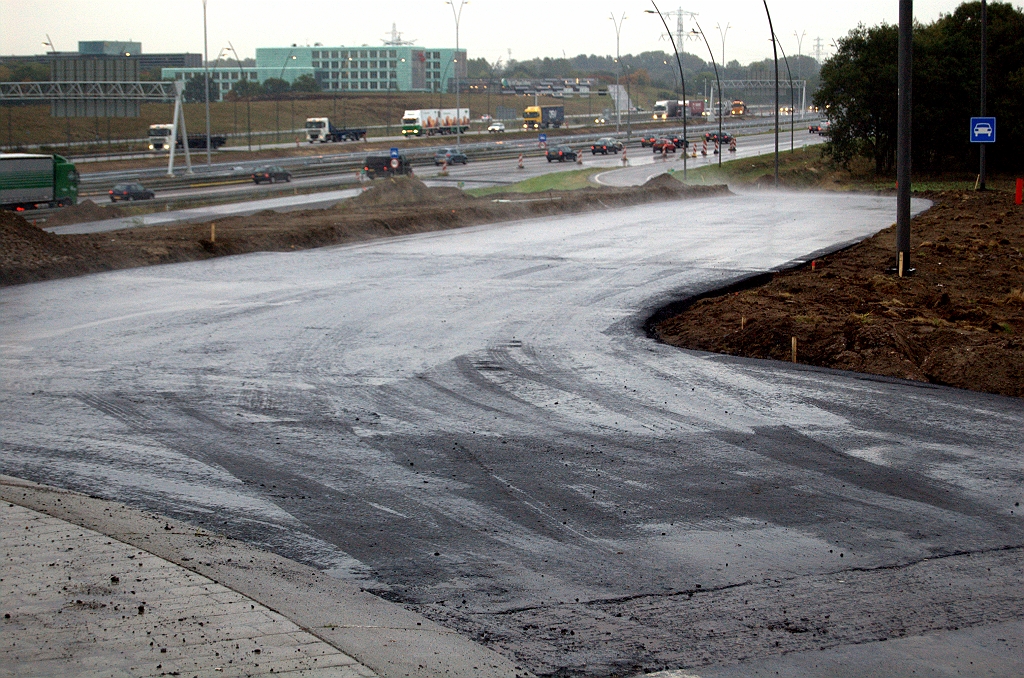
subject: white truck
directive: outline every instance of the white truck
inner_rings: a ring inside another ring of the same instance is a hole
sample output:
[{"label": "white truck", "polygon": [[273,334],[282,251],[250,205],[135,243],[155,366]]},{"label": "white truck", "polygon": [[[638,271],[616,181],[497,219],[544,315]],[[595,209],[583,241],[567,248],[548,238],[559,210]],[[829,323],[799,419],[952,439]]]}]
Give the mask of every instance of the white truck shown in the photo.
[{"label": "white truck", "polygon": [[305,128],[307,142],[312,143],[317,141],[321,143],[347,141],[356,141],[360,139],[365,139],[367,130],[363,128],[336,128],[327,117],[306,118]]},{"label": "white truck", "polygon": [[420,109],[406,110],[402,119],[402,136],[419,136],[423,135],[432,136],[436,134],[447,135],[466,132],[469,128],[470,112],[468,108],[447,108],[443,109]]},{"label": "white truck", "polygon": [[[174,129],[173,124],[152,124],[148,128],[149,149],[155,151],[170,151],[170,146]],[[206,149],[206,138],[205,134],[189,134],[188,141],[190,149]],[[224,135],[212,134],[210,138],[210,149],[217,149],[226,144],[228,138]],[[180,138],[176,140],[176,148],[182,148],[182,142]]]}]

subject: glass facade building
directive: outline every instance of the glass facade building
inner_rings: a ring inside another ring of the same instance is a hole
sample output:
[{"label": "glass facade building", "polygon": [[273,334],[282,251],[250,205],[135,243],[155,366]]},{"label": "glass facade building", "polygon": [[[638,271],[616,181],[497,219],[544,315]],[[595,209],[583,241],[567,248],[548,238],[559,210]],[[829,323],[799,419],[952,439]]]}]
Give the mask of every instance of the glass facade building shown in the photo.
[{"label": "glass facade building", "polygon": [[[255,66],[233,66],[222,61],[211,65],[210,72],[222,98],[241,77],[262,83],[271,78],[280,78],[290,83],[304,75],[312,76],[324,92],[353,92],[368,93],[394,91],[405,92],[453,91],[457,68],[460,80],[466,80],[466,51],[447,48],[427,48],[405,45],[335,47],[317,46],[257,48]],[[162,78],[184,80],[203,75],[203,68],[164,68]]]}]

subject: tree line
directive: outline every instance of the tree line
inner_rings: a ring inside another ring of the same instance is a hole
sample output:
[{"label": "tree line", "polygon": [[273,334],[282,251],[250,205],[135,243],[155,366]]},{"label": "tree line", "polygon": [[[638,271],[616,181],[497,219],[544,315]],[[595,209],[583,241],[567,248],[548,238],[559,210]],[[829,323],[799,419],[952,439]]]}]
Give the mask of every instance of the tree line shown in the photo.
[{"label": "tree line", "polygon": [[[968,2],[930,24],[915,24],[913,34],[912,135],[912,164],[915,171],[962,171],[977,167],[978,150],[969,142],[969,118],[980,115],[980,2]],[[896,160],[898,87],[897,82],[898,26],[884,24],[873,27],[859,26],[839,41],[839,51],[821,66],[821,84],[814,98],[815,104],[829,117],[831,135],[824,152],[845,167],[856,157],[870,158],[878,175],[893,174]],[[997,117],[997,142],[987,150],[988,165],[994,170],[1012,171],[1024,168],[1024,12],[1009,3],[988,4],[987,115]]]}]

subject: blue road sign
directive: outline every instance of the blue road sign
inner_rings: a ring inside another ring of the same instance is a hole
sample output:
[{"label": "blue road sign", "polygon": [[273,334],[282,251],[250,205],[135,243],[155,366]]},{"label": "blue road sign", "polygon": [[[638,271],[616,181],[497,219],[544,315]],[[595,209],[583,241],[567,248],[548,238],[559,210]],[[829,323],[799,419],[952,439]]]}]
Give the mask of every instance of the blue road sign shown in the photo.
[{"label": "blue road sign", "polygon": [[390,149],[390,157],[395,159],[399,158],[399,149],[395,147],[394,147]]},{"label": "blue road sign", "polygon": [[539,133],[539,141],[542,142],[546,142],[547,140],[547,136],[545,133],[541,133],[540,135]]},{"label": "blue road sign", "polygon": [[970,123],[970,139],[971,143],[994,143],[996,140],[996,117],[972,117]]}]

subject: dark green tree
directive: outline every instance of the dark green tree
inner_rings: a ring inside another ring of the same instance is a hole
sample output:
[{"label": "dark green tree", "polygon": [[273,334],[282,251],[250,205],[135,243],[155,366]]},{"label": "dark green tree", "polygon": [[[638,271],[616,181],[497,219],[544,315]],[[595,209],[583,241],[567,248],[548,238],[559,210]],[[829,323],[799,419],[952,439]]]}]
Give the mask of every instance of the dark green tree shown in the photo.
[{"label": "dark green tree", "polygon": [[[969,141],[969,118],[980,114],[980,2],[968,2],[931,24],[915,26],[914,41],[912,135],[913,169],[935,171],[975,169],[978,151]],[[878,175],[891,173],[895,164],[897,89],[897,27],[884,25],[871,28],[859,27],[840,40],[839,51],[821,67],[821,85],[813,100],[829,117],[831,136],[825,152],[844,166],[857,156],[872,158]],[[997,142],[988,149],[989,166],[995,170],[1009,170],[1024,167],[1024,103],[1024,13],[1009,3],[989,4],[988,114],[997,117]]]},{"label": "dark green tree", "polygon": [[[205,77],[202,75],[187,79],[183,93],[183,98],[186,103],[201,103],[205,102],[203,90]],[[211,76],[209,83],[209,99],[212,103],[218,100],[218,93],[217,84]]]},{"label": "dark green tree", "polygon": [[295,92],[318,92],[321,90],[320,86],[313,76],[308,74],[304,74],[295,79],[291,86],[291,90]]},{"label": "dark green tree", "polygon": [[[249,98],[257,96],[263,93],[263,88],[261,84],[255,81],[246,79],[240,79],[233,84],[231,91],[237,98]],[[201,85],[200,90],[201,93]]]},{"label": "dark green tree", "polygon": [[279,78],[267,78],[262,84],[264,93],[270,95],[279,95],[288,92],[291,87],[289,83],[283,79]]}]

